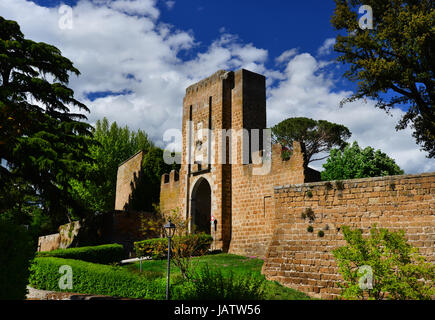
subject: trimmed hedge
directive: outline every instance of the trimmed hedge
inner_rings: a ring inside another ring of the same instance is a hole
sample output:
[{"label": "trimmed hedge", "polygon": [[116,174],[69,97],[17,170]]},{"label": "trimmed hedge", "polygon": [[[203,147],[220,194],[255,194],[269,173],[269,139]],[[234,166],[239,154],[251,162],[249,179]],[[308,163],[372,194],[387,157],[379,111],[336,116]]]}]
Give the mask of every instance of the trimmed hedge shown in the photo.
[{"label": "trimmed hedge", "polygon": [[55,257],[67,259],[73,259],[102,264],[108,264],[117,262],[121,261],[124,257],[124,250],[122,245],[118,244],[107,244],[105,245],[93,246],[63,249],[59,249],[51,251],[43,252],[38,252],[36,257]]},{"label": "trimmed hedge", "polygon": [[[166,300],[166,277],[152,278],[133,273],[121,267],[97,264],[78,260],[49,257],[40,257],[34,259],[30,269],[29,285],[34,288],[44,290],[69,292],[117,297],[157,300]],[[229,278],[225,278],[220,270],[211,270],[205,267],[195,274],[192,281],[187,281],[178,275],[171,276],[170,296],[172,300],[202,300],[215,299],[220,300],[237,299],[263,299],[263,288],[264,276],[243,274],[236,277],[232,273]],[[59,272],[60,268],[66,265],[72,268],[72,289],[64,290],[60,289],[59,283],[63,274]]]},{"label": "trimmed hedge", "polygon": [[30,264],[36,250],[36,244],[33,240],[29,232],[24,227],[0,220],[0,300],[21,300],[25,299],[27,292],[26,288],[28,281]]},{"label": "trimmed hedge", "polygon": [[[61,291],[66,291],[87,294],[104,295],[118,297],[152,299],[156,299],[161,300],[165,299],[166,278],[162,278],[150,280],[130,272],[119,267],[98,264],[77,260],[48,257],[35,258],[30,268],[29,286],[42,290]],[[72,270],[72,289],[65,290],[61,290],[59,286],[59,282],[63,274],[59,272],[60,267],[64,265],[70,266]]]},{"label": "trimmed hedge", "polygon": [[[167,257],[168,242],[168,238],[156,238],[135,242],[134,245],[134,249],[137,257],[150,256],[154,259],[163,259]],[[199,245],[197,249],[197,254],[193,255],[198,255],[202,252],[208,250],[213,239],[211,235],[205,234],[193,234],[191,235],[174,237],[174,241],[181,241],[181,244],[187,244],[191,241],[198,241]]]}]

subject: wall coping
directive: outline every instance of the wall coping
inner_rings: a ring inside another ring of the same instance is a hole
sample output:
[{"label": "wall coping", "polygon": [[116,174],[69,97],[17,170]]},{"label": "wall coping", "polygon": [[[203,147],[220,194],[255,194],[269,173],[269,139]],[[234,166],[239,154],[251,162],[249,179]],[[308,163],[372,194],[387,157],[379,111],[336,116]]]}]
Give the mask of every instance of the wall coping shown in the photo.
[{"label": "wall coping", "polygon": [[354,179],[334,180],[328,181],[312,182],[300,184],[287,185],[275,186],[273,191],[276,193],[281,190],[290,189],[298,189],[304,187],[308,187],[323,186],[329,183],[330,184],[339,181],[342,183],[361,183],[366,182],[383,181],[387,181],[403,179],[411,179],[429,177],[435,177],[435,172],[430,172],[428,173],[414,174],[398,175],[388,176],[374,177]]},{"label": "wall coping", "polygon": [[139,150],[139,151],[135,153],[135,154],[131,156],[127,159],[121,162],[118,166],[118,168],[121,167],[121,166],[135,157],[139,154],[145,151],[143,150]]}]

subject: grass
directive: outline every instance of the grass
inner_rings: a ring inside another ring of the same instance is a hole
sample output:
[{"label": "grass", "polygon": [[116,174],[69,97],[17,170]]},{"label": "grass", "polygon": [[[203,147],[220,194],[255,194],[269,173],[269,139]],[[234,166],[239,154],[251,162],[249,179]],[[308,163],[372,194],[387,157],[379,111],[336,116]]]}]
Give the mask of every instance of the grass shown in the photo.
[{"label": "grass", "polygon": [[[223,254],[205,255],[206,256],[192,258],[192,263],[195,268],[199,268],[203,265],[207,264],[210,269],[218,269],[222,272],[224,276],[232,271],[235,276],[246,273],[253,274],[261,274],[261,269],[263,265],[264,261],[254,257],[246,257],[230,254]],[[265,296],[267,300],[307,300],[311,298],[303,293],[293,289],[285,287],[275,281],[266,281],[265,288]],[[156,278],[166,276],[167,262],[166,260],[146,260],[142,262],[142,274],[147,277]],[[122,267],[133,273],[139,273],[140,263],[132,263]],[[171,266],[171,277],[180,277],[181,274],[177,267]]]}]

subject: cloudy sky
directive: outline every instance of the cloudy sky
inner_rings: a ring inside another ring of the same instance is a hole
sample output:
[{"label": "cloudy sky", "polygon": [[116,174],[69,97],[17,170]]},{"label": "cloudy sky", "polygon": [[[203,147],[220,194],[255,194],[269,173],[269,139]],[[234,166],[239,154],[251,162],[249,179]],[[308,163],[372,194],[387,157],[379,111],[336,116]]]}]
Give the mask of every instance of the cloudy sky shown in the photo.
[{"label": "cloudy sky", "polygon": [[[335,55],[332,49],[336,34],[329,22],[334,8],[333,1],[304,0],[299,2],[272,0],[265,1],[157,0],[0,0],[0,16],[18,22],[26,38],[55,45],[70,59],[81,72],[80,76],[71,78],[70,86],[75,90],[76,97],[91,109],[88,119],[91,124],[103,117],[134,129],[144,129],[158,145],[164,146],[163,133],[170,128],[181,128],[182,101],[186,87],[212,74],[219,69],[232,70],[244,68],[267,76],[267,123],[271,126],[289,117],[300,116],[326,120],[346,125],[352,132],[351,142],[355,140],[363,147],[371,146],[388,154],[408,173],[435,172],[435,160],[427,159],[412,137],[410,128],[397,132],[394,128],[404,111],[396,108],[389,114],[374,108],[375,101],[361,101],[339,107],[339,101],[350,95],[355,86],[341,77],[346,67],[333,62]],[[321,162],[314,162],[312,166],[321,170]]]}]

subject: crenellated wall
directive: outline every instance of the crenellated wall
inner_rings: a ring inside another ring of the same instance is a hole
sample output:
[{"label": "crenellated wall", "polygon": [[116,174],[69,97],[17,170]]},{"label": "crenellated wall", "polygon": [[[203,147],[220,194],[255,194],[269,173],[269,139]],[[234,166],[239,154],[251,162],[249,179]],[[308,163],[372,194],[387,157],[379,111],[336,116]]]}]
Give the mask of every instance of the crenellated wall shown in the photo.
[{"label": "crenellated wall", "polygon": [[[313,169],[304,169],[301,145],[295,142],[293,155],[289,161],[281,160],[281,145],[273,145],[270,162],[265,156],[262,163],[257,165],[259,150],[265,149],[263,142],[266,126],[266,89],[264,76],[243,69],[233,72],[219,71],[207,78],[187,88],[183,103],[183,143],[182,160],[179,181],[175,181],[166,175],[162,177],[160,208],[164,213],[177,208],[186,219],[193,220],[197,206],[195,191],[201,181],[206,180],[211,188],[211,216],[215,217],[216,227],[213,246],[236,254],[264,256],[271,234],[270,218],[273,211],[273,186],[285,183],[303,183],[319,177]],[[214,135],[201,136],[201,129],[209,129]],[[258,137],[254,137],[255,130],[259,133]],[[257,140],[257,147],[253,144]]]},{"label": "crenellated wall", "polygon": [[[266,104],[265,77],[247,70],[229,71],[220,70],[211,76],[187,88],[183,102],[182,139],[182,165],[179,173],[174,171],[161,177],[160,209],[164,214],[176,209],[186,220],[193,221],[196,214],[206,214],[215,218],[217,229],[212,228],[213,247],[239,255],[265,257],[263,273],[270,279],[321,298],[333,298],[339,294],[337,282],[340,278],[331,250],[345,243],[340,228],[344,225],[361,228],[367,234],[373,224],[393,230],[403,229],[412,245],[416,246],[430,261],[435,262],[435,173],[325,182],[320,182],[320,173],[303,165],[303,147],[298,142],[294,142],[292,157],[286,161],[281,158],[281,146],[277,144],[272,146],[271,154],[257,162],[260,155],[268,151],[260,144],[257,149],[245,140],[247,135],[252,142],[253,132],[266,128]],[[140,169],[141,155],[137,154],[121,165],[118,171],[117,206],[124,208],[135,182],[135,174]],[[199,129],[211,129],[215,135],[197,136]],[[316,217],[312,222],[306,216],[309,211]],[[309,224],[314,228],[313,232],[306,231]],[[210,206],[203,206],[204,200],[197,197],[210,202]],[[319,229],[325,233],[323,237],[318,236]]]},{"label": "crenellated wall", "polygon": [[163,214],[169,213],[179,207],[179,203],[180,199],[179,200],[180,190],[180,180],[179,173],[174,170],[172,170],[170,174],[166,174],[162,175],[160,194],[160,209]]},{"label": "crenellated wall", "polygon": [[[404,230],[409,243],[419,249],[420,253],[426,256],[429,261],[435,262],[435,172],[417,175],[406,175],[290,185],[276,187],[274,191],[275,210],[271,223],[273,227],[271,242],[266,254],[263,272],[268,279],[278,281],[283,284],[314,296],[329,299],[339,295],[338,281],[341,279],[331,250],[345,244],[341,230],[343,225],[362,229],[366,236],[373,225],[391,230]],[[313,223],[303,216],[308,208],[315,216]],[[314,228],[313,232],[306,231],[309,224]],[[323,237],[318,236],[319,229],[325,233]]]}]

